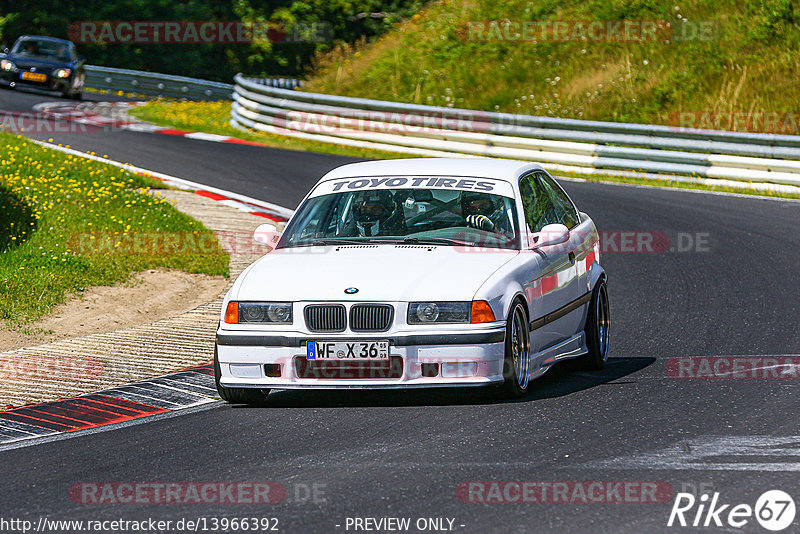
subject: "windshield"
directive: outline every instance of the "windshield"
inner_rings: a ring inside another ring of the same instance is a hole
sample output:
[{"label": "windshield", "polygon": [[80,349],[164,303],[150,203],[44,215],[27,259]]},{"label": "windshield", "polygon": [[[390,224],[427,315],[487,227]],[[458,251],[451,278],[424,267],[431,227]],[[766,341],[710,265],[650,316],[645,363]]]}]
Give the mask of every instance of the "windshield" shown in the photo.
[{"label": "windshield", "polygon": [[406,188],[340,192],[310,198],[302,205],[284,233],[278,248],[315,245],[358,243],[408,243],[475,246],[494,248],[518,248],[518,229],[515,206],[512,198],[483,192],[442,189]]},{"label": "windshield", "polygon": [[24,39],[17,42],[13,48],[12,53],[19,56],[43,57],[66,62],[72,60],[72,52],[70,44],[46,40]]}]

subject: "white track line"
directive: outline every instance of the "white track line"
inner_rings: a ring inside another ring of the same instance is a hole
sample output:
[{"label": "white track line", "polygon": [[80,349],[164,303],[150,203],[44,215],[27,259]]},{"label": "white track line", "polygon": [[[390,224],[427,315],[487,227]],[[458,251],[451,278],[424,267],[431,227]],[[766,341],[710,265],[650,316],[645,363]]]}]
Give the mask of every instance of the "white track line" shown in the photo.
[{"label": "white track line", "polygon": [[266,209],[287,218],[293,214],[293,210],[288,208],[229,191],[191,181],[155,171],[76,150],[48,142],[31,139],[34,143],[69,154],[115,166],[131,172],[147,175],[158,178],[168,184],[181,189],[206,191]]}]

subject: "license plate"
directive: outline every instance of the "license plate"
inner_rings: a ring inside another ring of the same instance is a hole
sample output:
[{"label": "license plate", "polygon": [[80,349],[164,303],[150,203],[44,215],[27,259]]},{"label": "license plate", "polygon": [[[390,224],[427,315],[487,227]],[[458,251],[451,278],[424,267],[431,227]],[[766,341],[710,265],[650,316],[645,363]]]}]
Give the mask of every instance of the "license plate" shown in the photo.
[{"label": "license plate", "polygon": [[354,360],[389,359],[389,341],[383,340],[381,341],[307,341],[307,360]]},{"label": "license plate", "polygon": [[47,77],[45,74],[39,73],[25,72],[21,72],[21,80],[26,80],[38,82],[42,82],[46,81]]}]

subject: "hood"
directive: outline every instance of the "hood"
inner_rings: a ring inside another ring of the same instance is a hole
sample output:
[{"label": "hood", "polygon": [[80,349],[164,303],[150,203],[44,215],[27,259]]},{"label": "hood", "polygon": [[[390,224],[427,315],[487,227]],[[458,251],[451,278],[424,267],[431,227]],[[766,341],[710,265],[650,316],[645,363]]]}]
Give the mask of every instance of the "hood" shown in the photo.
[{"label": "hood", "polygon": [[[509,250],[443,246],[393,245],[385,244],[289,248],[275,250],[257,261],[239,283],[238,300],[291,301],[375,301],[470,300],[491,274],[517,255],[519,251]],[[358,288],[358,293],[351,295],[344,294],[344,290],[351,287]]]}]

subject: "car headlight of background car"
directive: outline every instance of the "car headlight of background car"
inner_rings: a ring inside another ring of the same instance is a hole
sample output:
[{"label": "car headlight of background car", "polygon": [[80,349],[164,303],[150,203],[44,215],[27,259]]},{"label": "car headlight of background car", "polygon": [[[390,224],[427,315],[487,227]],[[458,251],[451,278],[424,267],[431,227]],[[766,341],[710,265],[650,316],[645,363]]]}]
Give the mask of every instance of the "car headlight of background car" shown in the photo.
[{"label": "car headlight of background car", "polygon": [[65,78],[71,75],[71,69],[65,68],[58,68],[53,71],[53,76],[57,78]]},{"label": "car headlight of background car", "polygon": [[292,303],[284,302],[242,302],[232,301],[227,304],[224,322],[228,324],[255,323],[292,324]]},{"label": "car headlight of background car", "polygon": [[1,61],[0,59],[0,69],[4,70],[5,71],[12,71],[16,70],[16,65],[12,62],[11,61],[6,59],[2,59]]},{"label": "car headlight of background car", "polygon": [[408,324],[456,323],[477,323],[492,322],[496,320],[489,304],[485,301],[462,302],[445,301],[441,302],[413,302],[409,303],[407,318]]}]

